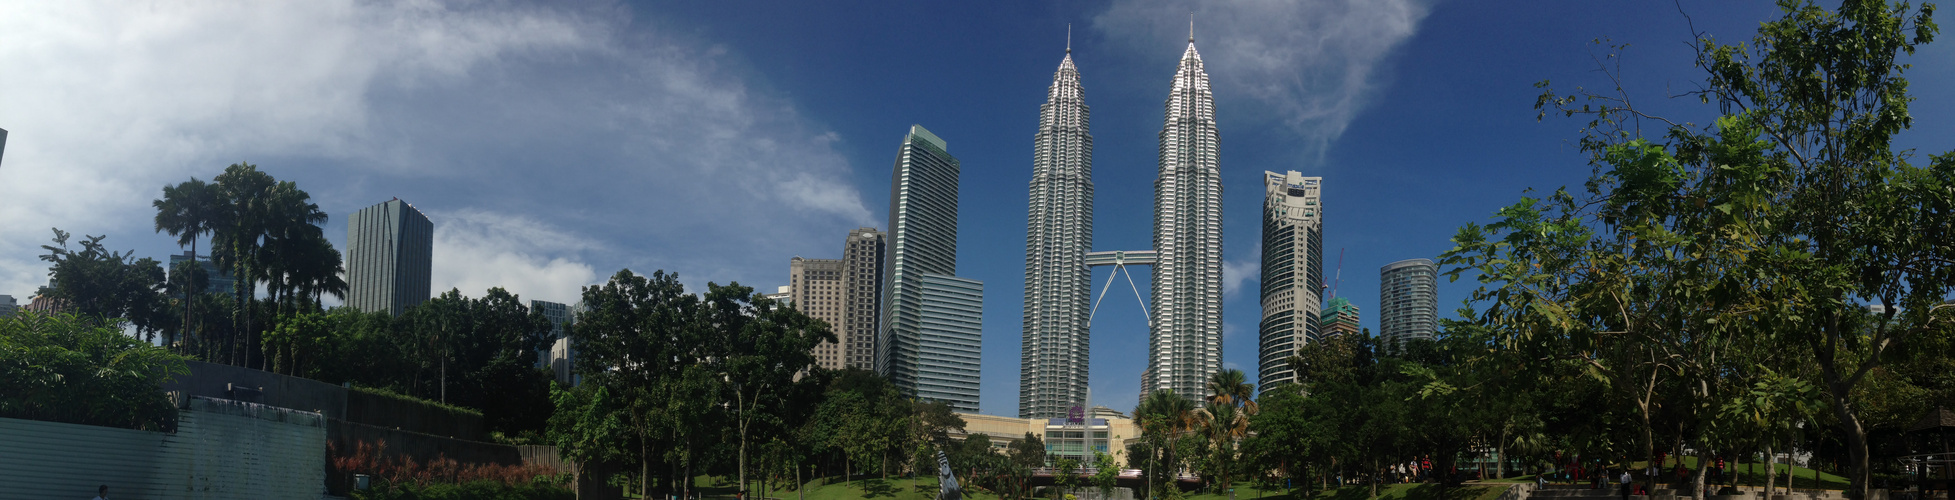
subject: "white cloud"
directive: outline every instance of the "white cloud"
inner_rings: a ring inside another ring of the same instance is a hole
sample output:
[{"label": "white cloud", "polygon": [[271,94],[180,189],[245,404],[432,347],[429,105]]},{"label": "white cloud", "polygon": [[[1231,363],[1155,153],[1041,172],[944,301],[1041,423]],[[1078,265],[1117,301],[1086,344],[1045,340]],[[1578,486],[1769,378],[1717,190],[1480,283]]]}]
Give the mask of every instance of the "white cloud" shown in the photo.
[{"label": "white cloud", "polygon": [[[12,132],[0,172],[0,293],[18,293],[45,282],[44,266],[32,257],[53,226],[84,234],[111,233],[110,243],[156,255],[174,247],[150,228],[150,203],[163,185],[196,176],[207,180],[227,164],[248,160],[302,185],[336,218],[394,195],[452,217],[459,228],[436,223],[452,254],[480,262],[441,264],[452,272],[483,272],[449,281],[472,295],[494,278],[546,288],[591,267],[658,267],[726,280],[777,258],[814,241],[831,248],[829,233],[875,222],[848,179],[849,165],[833,148],[837,136],[806,124],[789,102],[749,87],[723,47],[661,34],[620,6],[601,3],[535,6],[480,2],[322,0],[296,3],[70,2],[0,4],[0,101],[0,126]],[[510,229],[507,221],[548,225],[561,237],[605,242],[594,250],[525,247],[512,237],[474,237]],[[485,222],[455,214],[523,214]]]},{"label": "white cloud", "polygon": [[480,297],[489,288],[499,286],[523,298],[575,303],[582,287],[597,282],[597,275],[592,267],[576,258],[577,253],[600,248],[597,243],[549,227],[532,219],[483,211],[463,211],[429,214],[436,227],[433,244],[432,294],[458,288],[464,296]]},{"label": "white cloud", "polygon": [[1197,45],[1219,94],[1247,95],[1263,104],[1236,108],[1259,116],[1247,118],[1281,121],[1303,136],[1311,154],[1320,158],[1329,143],[1337,139],[1362,107],[1372,91],[1380,87],[1379,65],[1391,50],[1410,38],[1429,11],[1428,0],[1250,0],[1207,2],[1168,0],[1120,0],[1093,20],[1093,27],[1115,42],[1150,53],[1159,53],[1163,41],[1186,40],[1190,13],[1194,16]]},{"label": "white cloud", "polygon": [[1259,281],[1260,263],[1262,256],[1262,250],[1259,244],[1252,247],[1252,254],[1245,259],[1237,260],[1225,260],[1223,264],[1223,285],[1225,298],[1236,296],[1240,291],[1244,283],[1253,280]]}]

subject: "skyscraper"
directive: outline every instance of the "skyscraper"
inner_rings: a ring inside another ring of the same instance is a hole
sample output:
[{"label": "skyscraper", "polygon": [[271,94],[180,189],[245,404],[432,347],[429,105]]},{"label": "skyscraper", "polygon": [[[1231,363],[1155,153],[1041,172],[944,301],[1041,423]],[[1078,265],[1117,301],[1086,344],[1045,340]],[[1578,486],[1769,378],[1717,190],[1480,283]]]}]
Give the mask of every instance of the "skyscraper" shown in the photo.
[{"label": "skyscraper", "polygon": [[561,303],[532,299],[530,303],[530,309],[544,317],[549,325],[549,333],[550,345],[539,350],[538,368],[551,368],[551,352],[557,340],[567,338],[569,326],[574,319],[569,305]]},{"label": "skyscraper", "polygon": [[869,370],[875,369],[875,343],[877,335],[878,313],[883,296],[883,269],[885,246],[885,234],[873,228],[864,227],[851,231],[846,241],[843,255],[844,269],[844,305],[843,322],[835,332],[842,341],[846,366]]},{"label": "skyscraper", "polygon": [[1431,340],[1437,330],[1437,267],[1433,261],[1421,258],[1394,262],[1381,268],[1379,335],[1380,342],[1393,352],[1399,352],[1406,341],[1414,339]]},{"label": "skyscraper", "polygon": [[1360,309],[1343,297],[1334,297],[1329,300],[1320,316],[1321,333],[1319,338],[1328,338],[1339,335],[1356,335],[1361,333],[1360,322]]},{"label": "skyscraper", "polygon": [[360,210],[349,219],[346,263],[348,287],[347,305],[366,312],[385,311],[395,315],[430,298],[432,249],[432,223],[427,217],[408,203],[395,198]]},{"label": "skyscraper", "polygon": [[1089,132],[1089,109],[1083,102],[1083,89],[1068,48],[1048,91],[1048,101],[1041,106],[1039,129],[1035,137],[1033,171],[1030,189],[1026,252],[1019,409],[1019,418],[1064,418],[1069,407],[1083,403],[1088,380],[1091,273],[1082,260],[1092,244],[1093,186],[1091,179],[1092,138]]},{"label": "skyscraper", "polygon": [[[890,220],[884,278],[884,302],[876,347],[876,370],[903,392],[929,399],[941,399],[958,404],[968,398],[975,410],[977,366],[937,365],[951,362],[955,357],[927,351],[974,339],[978,335],[945,337],[928,334],[924,328],[925,313],[936,307],[964,307],[942,301],[925,300],[925,285],[934,283],[938,292],[953,295],[960,290],[934,278],[955,278],[956,257],[959,161],[947,152],[947,143],[919,125],[913,125],[904,139],[892,172]],[[936,376],[948,369],[969,370],[958,375],[970,379],[967,397],[962,383],[952,387],[927,387],[923,384],[938,383]],[[949,391],[957,397],[936,397]]]},{"label": "skyscraper", "polygon": [[[790,260],[790,300],[793,307],[809,317],[828,322],[839,341],[847,338],[842,330],[844,306],[844,261],[832,259],[809,259],[795,257]],[[813,348],[817,366],[832,370],[841,369],[845,363],[842,343],[823,341]]]},{"label": "skyscraper", "polygon": [[1207,377],[1222,367],[1222,194],[1218,159],[1219,137],[1214,116],[1214,99],[1191,32],[1188,45],[1180,61],[1165,107],[1164,125],[1159,135],[1159,176],[1156,181],[1153,246],[1159,257],[1151,276],[1151,326],[1148,368],[1143,381],[1143,393],[1169,388],[1193,400],[1203,393]]},{"label": "skyscraper", "polygon": [[920,279],[920,303],[918,329],[919,359],[916,370],[914,394],[921,400],[946,402],[953,410],[974,413],[979,410],[983,284],[976,280],[940,274],[921,274]]},{"label": "skyscraper", "polygon": [[1278,383],[1294,382],[1296,377],[1286,361],[1307,343],[1320,337],[1323,283],[1322,266],[1323,208],[1321,202],[1321,177],[1305,177],[1293,170],[1283,174],[1265,171],[1266,194],[1262,220],[1261,304],[1262,317],[1259,323],[1259,382],[1264,391]]}]

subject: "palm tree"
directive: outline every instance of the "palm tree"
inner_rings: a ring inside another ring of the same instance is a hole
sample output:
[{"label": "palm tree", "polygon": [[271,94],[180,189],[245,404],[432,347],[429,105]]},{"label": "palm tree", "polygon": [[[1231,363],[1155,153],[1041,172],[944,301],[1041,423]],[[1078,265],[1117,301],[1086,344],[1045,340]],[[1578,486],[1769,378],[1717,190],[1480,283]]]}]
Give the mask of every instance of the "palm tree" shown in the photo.
[{"label": "palm tree", "polygon": [[214,246],[223,249],[212,253],[219,265],[230,267],[236,280],[233,320],[234,328],[230,343],[231,362],[240,366],[246,365],[243,354],[245,346],[238,337],[248,335],[257,281],[262,275],[257,262],[267,222],[266,201],[270,193],[278,184],[271,176],[258,170],[256,166],[242,162],[228,166],[224,173],[214,178],[224,214],[223,223],[215,228]]},{"label": "palm tree", "polygon": [[[1253,384],[1246,382],[1246,376],[1240,369],[1227,369],[1212,374],[1206,385],[1210,393],[1206,399],[1208,406],[1200,412],[1218,456],[1231,457],[1236,444],[1246,436],[1250,416],[1258,412],[1259,408],[1253,398]],[[1230,490],[1231,499],[1234,497],[1227,466],[1220,467],[1222,488]]]},{"label": "palm tree", "polygon": [[329,248],[318,225],[327,220],[327,215],[309,200],[309,194],[299,189],[290,180],[277,183],[268,193],[265,202],[264,244],[260,249],[259,255],[265,278],[281,313],[291,300],[291,295],[304,275],[303,269],[309,265],[308,260],[323,257],[316,247],[322,244]]},{"label": "palm tree", "polygon": [[1207,399],[1209,406],[1234,406],[1246,409],[1247,413],[1252,415],[1257,413],[1257,405],[1253,400],[1254,385],[1247,382],[1245,373],[1238,369],[1226,369],[1212,374],[1206,385],[1210,393]]},{"label": "palm tree", "polygon": [[[158,211],[154,221],[156,230],[178,238],[179,245],[188,245],[190,249],[190,265],[196,266],[197,242],[202,235],[212,232],[223,223],[223,211],[220,206],[216,190],[210,185],[193,177],[188,181],[172,186],[164,186],[162,199],[154,200],[152,204]],[[183,325],[179,335],[187,335],[190,330],[192,298],[201,290],[195,289],[192,283],[185,282],[182,295],[184,306]],[[187,280],[192,276],[186,273],[183,278]],[[169,343],[176,344],[175,339],[170,339]]]},{"label": "palm tree", "polygon": [[1181,396],[1170,390],[1161,390],[1149,394],[1135,410],[1135,416],[1140,422],[1144,435],[1150,436],[1153,443],[1149,459],[1156,462],[1157,467],[1150,467],[1149,475],[1160,473],[1160,460],[1166,459],[1159,454],[1164,442],[1168,450],[1167,457],[1179,457],[1175,454],[1176,438],[1197,427],[1200,421],[1200,411],[1190,399]]}]

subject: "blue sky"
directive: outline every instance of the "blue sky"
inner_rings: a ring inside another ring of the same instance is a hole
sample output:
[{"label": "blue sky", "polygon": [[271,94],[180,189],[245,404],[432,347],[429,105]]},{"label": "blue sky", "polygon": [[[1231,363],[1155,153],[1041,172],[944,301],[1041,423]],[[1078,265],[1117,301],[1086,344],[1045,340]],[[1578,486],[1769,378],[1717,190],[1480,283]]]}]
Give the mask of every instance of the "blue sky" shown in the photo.
[{"label": "blue sky", "polygon": [[[1594,38],[1630,44],[1621,61],[1625,88],[1638,103],[1676,120],[1706,123],[1713,109],[1671,96],[1695,88],[1686,17],[1673,2],[1437,2],[1404,0],[1241,2],[1123,1],[998,2],[321,2],[249,4],[70,2],[0,5],[0,127],[12,132],[0,168],[0,293],[24,298],[46,280],[39,252],[53,228],[108,236],[112,247],[159,258],[177,250],[171,238],[152,232],[149,203],[166,183],[213,176],[232,162],[248,161],[311,192],[332,218],[326,232],[343,244],[345,217],[361,207],[399,196],[429,213],[437,225],[435,288],[475,294],[500,285],[527,298],[574,302],[577,289],[622,269],[678,271],[691,288],[731,281],[766,289],[785,283],[789,257],[836,258],[849,228],[885,225],[889,172],[901,135],[915,122],[939,134],[963,163],[959,274],[986,282],[982,409],[1006,416],[1016,411],[1026,193],[1038,108],[1066,44],[1067,25],[1093,114],[1097,250],[1147,248],[1157,131],[1191,10],[1217,101],[1225,191],[1226,361],[1254,375],[1256,247],[1262,172],[1292,170],[1325,177],[1327,276],[1343,251],[1341,294],[1358,305],[1374,329],[1380,265],[1444,252],[1455,229],[1518,199],[1524,189],[1579,184],[1590,171],[1573,147],[1578,120],[1535,117],[1535,82],[1608,89]],[[1092,343],[1095,402],[1126,410],[1136,401],[1146,335],[1139,304],[1116,289],[1101,308]],[[1915,127],[1898,142],[1930,154],[1955,148],[1955,48],[1943,41],[1912,56]],[[1771,3],[1687,1],[1680,6],[1698,31],[1737,42],[1777,14]],[[1471,290],[1467,283],[1441,284],[1441,307],[1449,312]]]}]

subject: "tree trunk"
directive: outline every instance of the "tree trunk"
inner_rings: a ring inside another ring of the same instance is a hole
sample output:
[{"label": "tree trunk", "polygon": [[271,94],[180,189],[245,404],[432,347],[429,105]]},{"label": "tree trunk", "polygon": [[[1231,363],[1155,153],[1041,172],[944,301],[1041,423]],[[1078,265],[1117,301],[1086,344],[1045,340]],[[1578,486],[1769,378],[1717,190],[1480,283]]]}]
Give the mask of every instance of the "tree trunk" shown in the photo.
[{"label": "tree trunk", "polygon": [[[1849,498],[1860,500],[1869,498],[1870,453],[1865,430],[1856,413],[1851,407],[1847,398],[1850,388],[1845,388],[1843,384],[1828,384],[1834,388],[1833,406],[1846,440],[1846,446],[1849,452],[1848,476],[1850,484],[1845,493]],[[1815,471],[1815,486],[1817,483],[1817,475]]]},{"label": "tree trunk", "polygon": [[1766,481],[1764,486],[1765,500],[1771,500],[1771,496],[1775,493],[1776,481],[1776,457],[1772,447],[1768,445],[1765,449],[1766,459]]},{"label": "tree trunk", "polygon": [[1692,498],[1705,499],[1705,487],[1710,464],[1714,461],[1709,459],[1709,455],[1701,452],[1698,457],[1699,459],[1699,466],[1697,469],[1696,476],[1692,482],[1693,486]]},{"label": "tree trunk", "polygon": [[649,439],[641,435],[641,469],[639,491],[640,498],[649,498],[650,469],[651,459],[649,448]]},{"label": "tree trunk", "polygon": [[[189,263],[193,268],[193,272],[185,273],[183,293],[184,312],[183,319],[183,325],[177,336],[180,339],[187,339],[189,335],[191,322],[193,300],[196,295],[194,277],[194,270],[202,268],[197,261],[197,239],[193,233]],[[181,346],[172,346],[173,352],[183,353]]]}]

